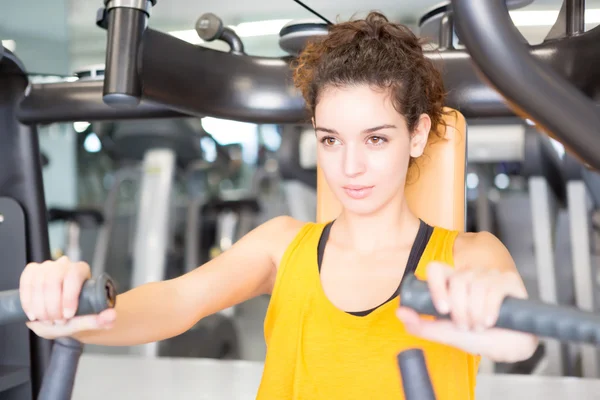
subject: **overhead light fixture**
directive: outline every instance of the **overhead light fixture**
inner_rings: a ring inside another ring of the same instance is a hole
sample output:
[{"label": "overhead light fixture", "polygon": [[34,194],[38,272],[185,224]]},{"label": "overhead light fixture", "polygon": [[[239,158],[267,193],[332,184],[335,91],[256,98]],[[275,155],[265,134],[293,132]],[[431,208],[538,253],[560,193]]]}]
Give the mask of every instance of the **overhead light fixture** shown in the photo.
[{"label": "overhead light fixture", "polygon": [[211,117],[202,117],[201,122],[202,128],[214,138],[218,142],[222,145],[242,142],[247,138],[257,133],[257,124]]},{"label": "overhead light fixture", "polygon": [[91,124],[88,122],[83,121],[79,121],[73,123],[74,130],[78,133],[82,133],[86,130],[88,129],[88,128]]},{"label": "overhead light fixture", "polygon": [[100,140],[97,135],[93,132],[90,132],[86,137],[83,144],[85,150],[90,153],[95,153],[99,152],[102,148],[102,144]]},{"label": "overhead light fixture", "polygon": [[200,44],[205,42],[199,37],[197,32],[193,29],[189,30],[185,30],[175,31],[169,32],[169,34],[181,40],[188,42],[192,44]]},{"label": "overhead light fixture", "polygon": [[13,40],[2,40],[2,46],[12,52],[14,52],[16,49],[16,42]]},{"label": "overhead light fixture", "polygon": [[250,22],[240,23],[239,25],[230,27],[241,37],[250,37],[261,36],[278,35],[281,30],[285,25],[291,21],[291,19],[280,19],[276,20],[270,20]]},{"label": "overhead light fixture", "polygon": [[[559,15],[559,11],[543,10],[517,10],[509,12],[514,25],[520,27],[533,26],[549,26],[554,25]],[[600,9],[588,9],[585,13],[585,24],[600,24]]]},{"label": "overhead light fixture", "polygon": [[[235,31],[240,37],[253,37],[279,35],[280,30],[292,19],[276,19],[274,20],[268,20],[248,22],[244,22],[237,25],[228,26]],[[511,19],[516,26],[521,27],[550,26],[554,24],[558,17],[559,11],[545,10],[516,10],[510,12]],[[193,29],[187,30],[171,31],[169,34],[189,43],[196,44],[201,44],[205,42],[198,37],[197,32]],[[585,24],[600,24],[600,9],[587,9],[585,15]]]},{"label": "overhead light fixture", "polygon": [[[252,37],[278,35],[280,31],[285,25],[291,21],[291,19],[279,19],[275,20],[266,20],[262,21],[246,22],[236,25],[228,26],[232,29],[241,37]],[[200,38],[195,30],[191,28],[191,30],[170,31],[169,34],[192,44],[201,44],[205,42]]]}]

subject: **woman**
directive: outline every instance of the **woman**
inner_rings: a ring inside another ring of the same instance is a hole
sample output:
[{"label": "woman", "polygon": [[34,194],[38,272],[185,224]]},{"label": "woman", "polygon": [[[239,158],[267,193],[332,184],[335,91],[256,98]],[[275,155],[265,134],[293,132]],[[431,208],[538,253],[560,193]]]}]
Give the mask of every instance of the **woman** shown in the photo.
[{"label": "woman", "polygon": [[[343,209],[338,218],[326,224],[303,223],[284,216],[276,218],[251,231],[228,251],[194,271],[173,280],[143,285],[119,296],[116,308],[97,315],[72,318],[82,282],[91,275],[86,263],[72,263],[65,259],[25,267],[21,282],[22,304],[31,320],[27,326],[44,338],[72,335],[83,342],[106,345],[135,345],[161,340],[183,333],[201,318],[261,294],[272,294],[265,322],[267,353],[264,373],[258,395],[262,399],[328,399],[403,398],[395,356],[404,348],[423,348],[438,399],[473,399],[479,356],[512,363],[530,357],[538,344],[533,336],[493,328],[504,295],[525,298],[527,294],[509,253],[497,239],[488,233],[464,234],[426,225],[408,209],[403,191],[410,162],[422,155],[431,132],[437,132],[443,116],[444,90],[440,74],[424,56],[419,41],[406,27],[388,22],[382,14],[370,13],[367,18],[334,25],[327,37],[308,46],[299,58],[294,73],[295,83],[303,94],[310,111],[318,142],[318,163]],[[427,280],[438,312],[451,314],[450,320],[431,320],[399,306],[398,287],[403,277],[412,273]]]}]

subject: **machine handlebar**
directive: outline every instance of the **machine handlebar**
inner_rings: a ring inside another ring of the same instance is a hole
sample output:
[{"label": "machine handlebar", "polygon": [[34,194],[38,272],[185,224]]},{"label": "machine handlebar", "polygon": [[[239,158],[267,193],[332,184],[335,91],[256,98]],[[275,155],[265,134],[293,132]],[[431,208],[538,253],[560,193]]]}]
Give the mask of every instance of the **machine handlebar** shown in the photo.
[{"label": "machine handlebar", "polygon": [[[97,278],[87,280],[84,284],[81,291],[76,315],[80,315],[97,314],[106,309],[115,307],[116,301],[116,296],[117,292],[113,280],[107,275],[103,274]],[[22,307],[20,297],[19,290],[0,291],[0,325],[19,322],[23,323],[29,321]]]},{"label": "machine handlebar", "polygon": [[[537,336],[557,339],[561,341],[570,341],[597,345],[600,341],[600,316],[593,313],[580,310],[575,308],[563,307],[534,300],[506,297],[501,306],[495,327],[530,333]],[[449,316],[439,314],[434,307],[427,283],[411,276],[406,279],[401,288],[401,306],[409,307],[422,314],[442,318],[449,318]]]},{"label": "machine handlebar", "polygon": [[[501,304],[498,318],[494,327],[529,333],[542,337],[554,338],[560,340],[598,345],[600,341],[600,316],[574,308],[565,307],[549,304],[534,300],[506,297]],[[419,349],[410,349],[402,352],[397,356],[405,395],[407,400],[416,400],[420,399],[435,400],[435,395],[433,391],[424,356],[423,351]],[[427,283],[409,275],[401,286],[401,306],[410,308],[421,314],[432,316],[442,319],[448,319],[450,315],[438,313],[433,303]]]}]

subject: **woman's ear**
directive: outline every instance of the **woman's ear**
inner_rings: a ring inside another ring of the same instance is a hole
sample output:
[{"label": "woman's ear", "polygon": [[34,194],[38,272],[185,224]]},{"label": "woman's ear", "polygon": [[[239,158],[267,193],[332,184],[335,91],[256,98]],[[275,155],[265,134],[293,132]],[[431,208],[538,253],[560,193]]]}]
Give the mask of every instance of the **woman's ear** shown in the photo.
[{"label": "woman's ear", "polygon": [[413,131],[412,136],[410,142],[410,156],[413,158],[417,158],[422,155],[427,144],[428,138],[430,132],[431,126],[431,120],[428,114],[421,114]]}]

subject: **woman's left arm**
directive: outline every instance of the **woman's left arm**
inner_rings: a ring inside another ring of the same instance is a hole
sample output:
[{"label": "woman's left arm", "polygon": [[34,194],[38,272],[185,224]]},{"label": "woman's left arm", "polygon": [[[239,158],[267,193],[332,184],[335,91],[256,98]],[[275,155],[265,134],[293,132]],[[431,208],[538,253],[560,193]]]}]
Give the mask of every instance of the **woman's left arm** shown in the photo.
[{"label": "woman's left arm", "polygon": [[486,232],[459,234],[454,245],[454,267],[439,263],[431,263],[427,268],[427,280],[434,304],[438,312],[451,315],[449,320],[434,320],[420,317],[412,310],[401,307],[398,311],[398,316],[404,323],[408,331],[414,335],[456,347],[470,353],[484,356],[498,362],[515,362],[531,358],[538,344],[538,338],[532,335],[493,327],[497,320],[501,303],[505,297],[527,298],[527,291],[510,254],[504,245],[492,234]]}]

